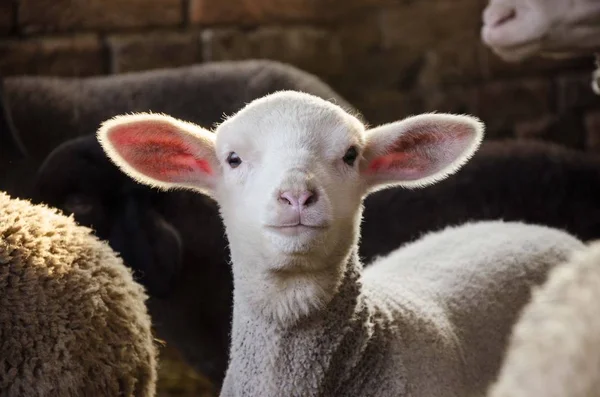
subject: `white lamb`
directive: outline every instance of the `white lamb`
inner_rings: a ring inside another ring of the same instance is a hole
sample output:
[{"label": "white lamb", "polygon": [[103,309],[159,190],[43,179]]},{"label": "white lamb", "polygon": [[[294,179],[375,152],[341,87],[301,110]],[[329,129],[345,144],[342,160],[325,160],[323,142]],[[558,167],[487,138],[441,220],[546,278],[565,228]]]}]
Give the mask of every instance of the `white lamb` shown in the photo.
[{"label": "white lamb", "polygon": [[156,114],[123,115],[103,123],[97,137],[110,158],[127,174],[144,184],[163,188],[189,188],[217,199],[231,247],[234,282],[234,301],[231,358],[220,396],[465,396],[483,393],[496,374],[509,330],[519,310],[529,298],[529,287],[541,283],[550,267],[566,258],[569,252],[583,244],[566,233],[542,227],[516,223],[488,222],[444,230],[400,249],[361,275],[362,269],[357,253],[363,198],[373,191],[396,185],[416,187],[434,183],[460,168],[477,149],[483,135],[483,125],[473,117],[429,113],[367,130],[359,120],[331,102],[303,93],[284,91],[254,101],[217,127],[215,134],[189,123]]}]

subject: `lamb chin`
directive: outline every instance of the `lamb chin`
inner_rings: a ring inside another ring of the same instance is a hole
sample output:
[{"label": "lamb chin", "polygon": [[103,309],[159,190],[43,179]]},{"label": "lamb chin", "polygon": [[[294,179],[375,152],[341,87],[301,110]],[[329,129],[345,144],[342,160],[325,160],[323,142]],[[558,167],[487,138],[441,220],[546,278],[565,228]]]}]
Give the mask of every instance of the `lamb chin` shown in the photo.
[{"label": "lamb chin", "polygon": [[284,254],[302,254],[309,253],[322,244],[324,240],[324,229],[307,228],[299,232],[293,231],[280,232],[279,230],[268,230],[264,233],[270,244],[277,250]]}]

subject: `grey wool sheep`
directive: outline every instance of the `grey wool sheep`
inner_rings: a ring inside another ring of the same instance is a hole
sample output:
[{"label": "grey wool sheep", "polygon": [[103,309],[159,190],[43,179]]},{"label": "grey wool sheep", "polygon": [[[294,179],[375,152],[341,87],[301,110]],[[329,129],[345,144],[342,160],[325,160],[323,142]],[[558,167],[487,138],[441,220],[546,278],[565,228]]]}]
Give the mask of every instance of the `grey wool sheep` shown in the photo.
[{"label": "grey wool sheep", "polygon": [[490,390],[489,397],[588,397],[597,396],[600,392],[600,273],[600,241],[595,241],[584,249],[579,250],[570,258],[551,272],[546,283],[534,290],[532,300],[524,309],[511,335],[507,354],[498,378]]},{"label": "grey wool sheep", "polygon": [[1,109],[10,119],[10,133],[0,134],[0,145],[2,141],[2,135],[11,136],[11,147],[17,145],[28,153],[28,159],[13,162],[7,175],[0,174],[0,189],[25,197],[28,187],[27,183],[41,162],[56,146],[69,139],[93,133],[101,122],[118,114],[137,112],[165,113],[191,121],[207,128],[222,120],[223,116],[234,113],[250,101],[278,90],[293,90],[307,92],[329,100],[333,100],[346,109],[350,109],[348,102],[318,77],[288,64],[267,60],[246,60],[213,62],[174,68],[80,78],[71,78],[40,76],[13,76],[5,78],[0,88]]},{"label": "grey wool sheep", "polygon": [[530,286],[542,282],[548,270],[584,244],[572,236],[559,230],[519,223],[483,222],[445,229],[402,248],[364,270],[357,254],[363,198],[372,192],[394,186],[414,188],[432,184],[457,171],[477,150],[483,136],[483,125],[474,117],[445,114],[424,114],[366,130],[365,125],[337,105],[306,93],[283,91],[255,100],[217,127],[214,134],[198,126],[166,115],[142,114],[118,116],[101,124],[97,138],[110,159],[125,173],[141,183],[163,189],[189,189],[216,199],[230,245],[234,284],[234,300],[230,360],[220,396],[234,396],[459,396],[483,394],[498,369],[511,321],[526,302]]},{"label": "grey wool sheep", "polygon": [[131,273],[108,245],[90,234],[90,229],[76,225],[72,217],[66,217],[54,209],[11,197],[0,191],[0,395],[4,397],[66,397],[95,396],[152,397],[155,393],[156,371],[156,349],[151,332],[151,322],[145,306],[146,295],[142,287],[133,281]]},{"label": "grey wool sheep", "polygon": [[171,114],[176,117],[185,118],[207,128],[223,117],[224,113],[228,115],[238,110],[250,101],[277,90],[291,89],[310,93],[334,101],[344,108],[350,108],[349,103],[318,77],[288,64],[267,60],[246,60],[212,62],[182,67],[81,78],[67,78],[35,76],[16,76],[4,78],[4,101],[21,141],[34,157],[44,157],[57,145],[68,139],[92,133],[101,122],[118,114],[145,111]]}]

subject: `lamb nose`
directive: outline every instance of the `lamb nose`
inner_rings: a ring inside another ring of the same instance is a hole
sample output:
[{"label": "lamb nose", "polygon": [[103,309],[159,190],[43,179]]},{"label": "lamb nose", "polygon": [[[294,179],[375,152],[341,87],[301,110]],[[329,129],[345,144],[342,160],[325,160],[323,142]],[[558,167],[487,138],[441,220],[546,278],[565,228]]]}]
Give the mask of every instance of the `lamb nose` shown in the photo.
[{"label": "lamb nose", "polygon": [[297,193],[293,193],[289,191],[282,192],[280,195],[280,200],[285,203],[294,207],[298,208],[307,207],[317,202],[317,196],[316,192],[308,190]]}]

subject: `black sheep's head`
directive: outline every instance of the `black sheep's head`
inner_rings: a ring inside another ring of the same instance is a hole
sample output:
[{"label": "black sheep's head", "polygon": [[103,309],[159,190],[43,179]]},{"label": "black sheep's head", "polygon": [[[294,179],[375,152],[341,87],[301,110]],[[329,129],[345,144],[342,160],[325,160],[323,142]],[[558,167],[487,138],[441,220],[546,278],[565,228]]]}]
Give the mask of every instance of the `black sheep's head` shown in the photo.
[{"label": "black sheep's head", "polygon": [[167,297],[172,291],[182,267],[182,242],[178,232],[160,213],[159,208],[167,193],[158,192],[138,184],[125,176],[108,160],[94,136],[90,135],[65,142],[54,149],[39,168],[32,194],[33,201],[47,204],[73,216],[78,223],[91,228],[98,237],[109,242],[110,246],[121,255],[126,265],[133,269],[135,278],[146,287],[151,296],[158,297]]}]

